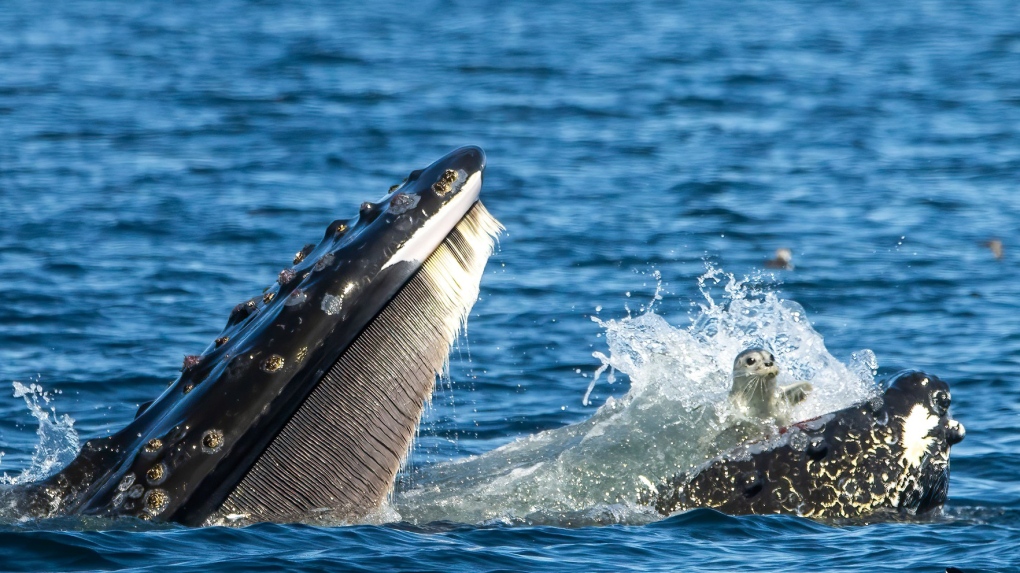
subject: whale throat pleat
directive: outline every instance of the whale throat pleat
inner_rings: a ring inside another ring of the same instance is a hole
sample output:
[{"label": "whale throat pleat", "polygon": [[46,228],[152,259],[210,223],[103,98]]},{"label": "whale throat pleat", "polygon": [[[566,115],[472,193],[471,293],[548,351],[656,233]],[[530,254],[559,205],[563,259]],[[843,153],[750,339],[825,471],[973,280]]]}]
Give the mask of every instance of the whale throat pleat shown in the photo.
[{"label": "whale throat pleat", "polygon": [[314,519],[356,521],[378,508],[391,490],[394,478],[410,449],[425,403],[430,399],[437,375],[445,368],[451,346],[466,324],[467,315],[478,296],[481,275],[502,227],[478,201],[421,267],[338,359],[228,497],[218,512],[220,516],[234,515],[254,521],[292,521]]}]

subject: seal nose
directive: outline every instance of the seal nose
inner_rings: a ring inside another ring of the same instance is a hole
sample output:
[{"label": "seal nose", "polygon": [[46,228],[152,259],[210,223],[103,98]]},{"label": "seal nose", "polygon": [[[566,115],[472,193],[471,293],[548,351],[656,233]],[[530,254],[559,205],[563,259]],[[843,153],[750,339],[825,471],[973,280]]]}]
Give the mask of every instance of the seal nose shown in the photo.
[{"label": "seal nose", "polygon": [[948,421],[949,422],[946,434],[948,444],[951,446],[961,442],[965,437],[966,432],[964,426],[959,422],[955,420]]}]

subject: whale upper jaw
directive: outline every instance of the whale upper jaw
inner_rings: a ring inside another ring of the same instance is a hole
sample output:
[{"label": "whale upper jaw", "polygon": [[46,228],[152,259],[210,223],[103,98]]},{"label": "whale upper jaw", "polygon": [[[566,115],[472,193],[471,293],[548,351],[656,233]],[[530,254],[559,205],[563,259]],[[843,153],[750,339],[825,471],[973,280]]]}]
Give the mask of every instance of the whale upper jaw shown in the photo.
[{"label": "whale upper jaw", "polygon": [[382,503],[413,438],[425,402],[478,291],[478,283],[501,226],[478,201],[485,163],[484,152],[475,146],[458,149],[411,175],[377,202],[364,204],[355,219],[333,221],[318,244],[305,246],[266,291],[235,307],[223,330],[202,354],[187,357],[180,377],[119,433],[86,442],[75,460],[58,474],[25,490],[26,503],[38,515],[81,513],[203,524],[216,515],[243,515],[248,521],[301,519],[326,508],[335,520],[358,520]]}]

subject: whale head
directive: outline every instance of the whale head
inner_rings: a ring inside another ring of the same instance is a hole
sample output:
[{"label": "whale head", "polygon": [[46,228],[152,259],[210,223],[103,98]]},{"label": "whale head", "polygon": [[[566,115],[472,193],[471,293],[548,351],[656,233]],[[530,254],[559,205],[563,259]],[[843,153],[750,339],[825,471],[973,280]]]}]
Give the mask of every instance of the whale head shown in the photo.
[{"label": "whale head", "polygon": [[202,353],[186,358],[180,375],[157,399],[141,408],[135,420],[111,436],[86,442],[74,462],[28,494],[36,511],[135,517],[197,525],[228,517],[245,521],[289,521],[323,513],[335,520],[358,520],[381,505],[409,448],[434,383],[478,293],[482,271],[501,227],[478,200],[486,158],[478,147],[464,147],[411,174],[377,201],[363,204],[356,218],[331,222],[319,243],[305,246],[265,291],[234,307],[224,329]]}]

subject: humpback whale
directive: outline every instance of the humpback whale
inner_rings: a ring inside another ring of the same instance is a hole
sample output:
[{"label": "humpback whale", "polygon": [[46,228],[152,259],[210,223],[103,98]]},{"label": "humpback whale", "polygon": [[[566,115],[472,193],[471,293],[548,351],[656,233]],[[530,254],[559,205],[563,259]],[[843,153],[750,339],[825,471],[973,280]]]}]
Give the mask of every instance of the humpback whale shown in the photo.
[{"label": "humpback whale", "polygon": [[[463,147],[409,176],[377,202],[363,204],[357,217],[331,223],[320,241],[302,248],[270,288],[233,308],[223,332],[200,354],[186,357],[179,377],[155,400],[142,406],[133,421],[111,436],[88,440],[68,467],[39,482],[17,486],[0,494],[20,515],[42,518],[70,514],[137,518],[196,526],[223,522],[296,521],[356,522],[380,509],[410,448],[426,402],[478,292],[480,278],[502,226],[478,200],[486,158],[478,147]],[[858,518],[888,511],[920,515],[944,505],[948,488],[950,447],[964,437],[963,427],[949,416],[949,385],[936,377],[916,371],[898,375],[880,398],[782,429],[780,435],[737,447],[689,472],[677,474],[637,499],[665,515],[694,507],[713,507],[728,513],[793,513],[816,518]]]},{"label": "humpback whale", "polygon": [[154,401],[141,407],[135,419],[114,435],[87,441],[71,464],[48,479],[7,492],[24,514],[45,517],[66,514],[122,516],[200,526],[224,517],[244,521],[297,521],[315,515],[335,521],[358,521],[382,504],[410,447],[424,406],[478,292],[480,277],[501,227],[478,200],[486,157],[478,147],[464,147],[409,175],[378,202],[362,204],[357,218],[330,223],[320,243],[304,247],[269,289],[234,308],[223,331],[201,354],[186,357],[180,376]]}]

